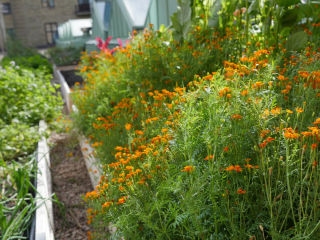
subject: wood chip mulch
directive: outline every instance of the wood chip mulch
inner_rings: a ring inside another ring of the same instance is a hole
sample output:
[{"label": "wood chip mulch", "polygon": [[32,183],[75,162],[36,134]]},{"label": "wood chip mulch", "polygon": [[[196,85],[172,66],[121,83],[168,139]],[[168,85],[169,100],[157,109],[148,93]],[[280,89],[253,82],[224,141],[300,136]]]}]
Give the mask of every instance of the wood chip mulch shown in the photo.
[{"label": "wood chip mulch", "polygon": [[55,237],[56,240],[80,240],[87,239],[87,233],[90,229],[87,224],[86,207],[83,198],[86,193],[92,190],[90,179],[82,155],[81,150],[76,137],[69,134],[52,134],[50,140],[53,144],[53,147],[50,152],[52,181],[53,185],[53,191],[56,195],[59,203],[54,203],[54,215]]}]

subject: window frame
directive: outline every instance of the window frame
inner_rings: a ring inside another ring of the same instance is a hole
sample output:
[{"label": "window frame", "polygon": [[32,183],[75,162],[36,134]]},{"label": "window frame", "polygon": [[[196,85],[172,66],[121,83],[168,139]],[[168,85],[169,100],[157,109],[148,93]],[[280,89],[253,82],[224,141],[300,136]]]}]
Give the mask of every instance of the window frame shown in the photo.
[{"label": "window frame", "polygon": [[[9,2],[0,3],[2,4],[2,11],[3,15],[8,15],[12,14],[11,3]],[[6,5],[6,9],[5,7]]]},{"label": "window frame", "polygon": [[[56,22],[48,22],[44,23],[44,31],[47,43],[47,45],[49,45],[50,46],[55,44],[55,40],[54,38],[55,34],[58,34],[58,23]],[[51,38],[52,42],[49,41],[49,34],[48,36],[49,32],[51,34]],[[53,26],[55,26],[55,30],[51,30],[53,29]],[[48,27],[49,25],[49,29],[48,31]]]},{"label": "window frame", "polygon": [[55,0],[41,0],[41,7],[44,8],[54,8],[55,6]]}]

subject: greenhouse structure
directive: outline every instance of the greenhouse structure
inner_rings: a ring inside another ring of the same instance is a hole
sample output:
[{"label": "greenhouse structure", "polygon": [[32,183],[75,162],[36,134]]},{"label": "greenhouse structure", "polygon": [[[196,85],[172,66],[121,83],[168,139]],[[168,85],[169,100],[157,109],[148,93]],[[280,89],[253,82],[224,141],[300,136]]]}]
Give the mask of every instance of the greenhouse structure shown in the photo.
[{"label": "greenhouse structure", "polygon": [[88,51],[97,50],[95,38],[99,37],[105,39],[112,35],[113,39],[110,43],[110,49],[119,43],[115,40],[118,38],[125,40],[129,38],[130,34],[133,30],[142,30],[150,24],[153,24],[155,29],[159,29],[161,25],[169,26],[170,22],[170,17],[177,9],[177,0],[138,0],[134,1],[126,0],[114,0],[98,1],[96,0],[91,2],[92,26],[92,35],[91,40],[87,41],[86,48]]}]

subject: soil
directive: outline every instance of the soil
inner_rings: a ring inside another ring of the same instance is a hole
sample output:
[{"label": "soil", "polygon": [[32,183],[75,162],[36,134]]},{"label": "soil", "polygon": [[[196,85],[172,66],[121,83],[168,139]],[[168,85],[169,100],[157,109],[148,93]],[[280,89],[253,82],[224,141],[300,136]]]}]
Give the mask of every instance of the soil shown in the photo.
[{"label": "soil", "polygon": [[92,187],[78,141],[76,137],[66,133],[60,134],[53,133],[49,141],[54,144],[50,152],[52,181],[53,185],[53,192],[55,193],[59,203],[54,203],[54,215],[55,237],[56,240],[78,240],[87,239],[87,233],[90,229],[87,224],[86,207],[83,198],[87,192],[92,191]]},{"label": "soil", "polygon": [[82,77],[77,75],[77,72],[74,70],[63,70],[65,71],[61,71],[62,75],[63,75],[69,87],[72,88],[77,82],[81,84],[82,86],[83,81]]}]

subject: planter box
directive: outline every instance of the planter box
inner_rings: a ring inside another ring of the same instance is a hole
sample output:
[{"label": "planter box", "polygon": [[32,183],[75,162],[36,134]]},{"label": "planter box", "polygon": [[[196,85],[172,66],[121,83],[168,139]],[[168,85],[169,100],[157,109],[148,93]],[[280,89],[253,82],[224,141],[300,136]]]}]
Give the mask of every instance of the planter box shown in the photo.
[{"label": "planter box", "polygon": [[[48,148],[46,137],[45,139],[44,135],[38,144],[37,159],[37,183],[36,204],[37,210],[36,210],[35,233],[35,240],[54,240],[54,233],[53,208],[51,199],[52,195],[52,186],[50,169],[49,146]],[[44,121],[40,120],[39,129],[40,133],[45,132],[47,127]]]},{"label": "planter box", "polygon": [[62,96],[66,104],[68,112],[71,112],[72,110],[72,103],[70,95],[71,91],[65,79],[60,70],[58,70],[57,66],[54,65],[53,67],[54,71],[54,76],[58,81],[60,85],[61,93]]},{"label": "planter box", "polygon": [[[85,160],[85,162],[90,178],[93,188],[95,188],[98,184],[100,180],[101,176],[101,168],[98,163],[97,159],[94,156],[94,149],[90,146],[89,142],[85,137],[81,136],[78,139],[80,144],[82,153]],[[64,77],[55,65],[54,67],[54,73],[57,78],[59,81],[61,88],[61,93],[63,98],[66,103],[67,107],[69,113],[73,111],[77,112],[79,110],[72,103],[70,93],[71,95],[71,91]]]}]

